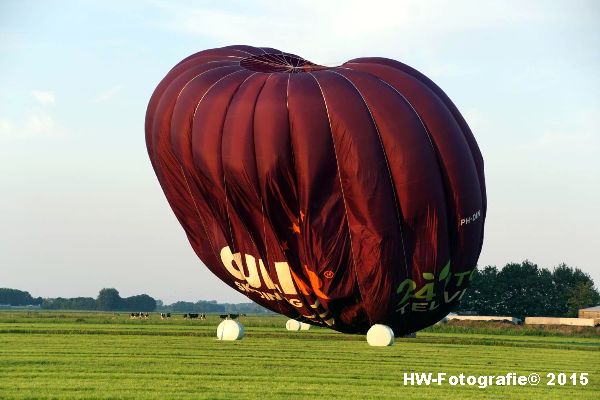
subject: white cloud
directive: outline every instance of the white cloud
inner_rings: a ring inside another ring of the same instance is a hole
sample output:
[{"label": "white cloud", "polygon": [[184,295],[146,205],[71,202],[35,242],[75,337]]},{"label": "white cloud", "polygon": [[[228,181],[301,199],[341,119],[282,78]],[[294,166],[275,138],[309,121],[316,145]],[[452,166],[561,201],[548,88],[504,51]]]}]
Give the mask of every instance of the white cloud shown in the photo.
[{"label": "white cloud", "polygon": [[372,0],[367,3],[358,0],[330,1],[311,0],[283,6],[278,2],[256,0],[247,2],[241,7],[215,10],[206,5],[186,3],[155,2],[162,15],[168,21],[161,26],[168,29],[209,39],[217,45],[246,44],[261,46],[273,46],[285,51],[294,52],[316,62],[328,65],[334,65],[358,56],[402,54],[415,51],[430,52],[435,47],[443,47],[448,41],[448,36],[457,33],[476,32],[554,17],[550,11],[535,4],[506,5],[505,1],[489,1],[482,7],[480,1],[444,1],[422,0],[384,1]]},{"label": "white cloud", "polygon": [[582,109],[564,115],[559,118],[555,116],[559,122],[547,127],[530,142],[525,146],[528,148],[549,152],[551,151],[564,154],[571,152],[572,154],[580,157],[584,155],[596,155],[600,149],[600,110],[588,109]]},{"label": "white cloud", "polygon": [[9,139],[13,139],[35,137],[59,137],[64,136],[64,129],[55,119],[51,114],[45,112],[37,111],[28,115],[24,120],[20,121],[13,120],[6,118],[0,118],[0,138]]},{"label": "white cloud", "polygon": [[32,95],[36,101],[43,105],[51,105],[55,103],[56,99],[54,93],[49,91],[41,91],[35,90],[31,92]]},{"label": "white cloud", "polygon": [[122,90],[122,86],[121,85],[117,85],[110,88],[99,93],[90,100],[90,102],[95,103],[101,103],[113,98],[114,97]]},{"label": "white cloud", "polygon": [[24,125],[26,132],[30,132],[34,134],[48,134],[54,132],[56,128],[56,123],[52,116],[45,114],[34,114],[29,117],[26,121]]},{"label": "white cloud", "polygon": [[0,118],[0,137],[9,136],[13,131],[13,126],[12,122],[8,119],[4,118]]}]

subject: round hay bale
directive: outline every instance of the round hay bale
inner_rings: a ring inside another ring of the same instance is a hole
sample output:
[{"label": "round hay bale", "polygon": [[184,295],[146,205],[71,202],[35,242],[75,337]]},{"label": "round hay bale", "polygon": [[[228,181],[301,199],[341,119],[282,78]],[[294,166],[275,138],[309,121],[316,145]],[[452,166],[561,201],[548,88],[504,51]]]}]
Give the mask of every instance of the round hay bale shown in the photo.
[{"label": "round hay bale", "polygon": [[394,333],[392,329],[388,326],[380,324],[376,324],[371,327],[367,333],[367,341],[370,346],[391,346],[394,342]]},{"label": "round hay bale", "polygon": [[311,327],[311,325],[307,323],[303,322],[301,322],[300,325],[300,330],[309,330]]},{"label": "round hay bale", "polygon": [[227,319],[222,321],[217,328],[217,336],[218,340],[225,340],[229,341],[234,340],[241,340],[244,336],[244,328],[242,324],[237,321]]},{"label": "round hay bale", "polygon": [[286,323],[286,329],[289,331],[298,331],[301,329],[301,325],[302,323],[298,321],[293,319],[289,319]]}]

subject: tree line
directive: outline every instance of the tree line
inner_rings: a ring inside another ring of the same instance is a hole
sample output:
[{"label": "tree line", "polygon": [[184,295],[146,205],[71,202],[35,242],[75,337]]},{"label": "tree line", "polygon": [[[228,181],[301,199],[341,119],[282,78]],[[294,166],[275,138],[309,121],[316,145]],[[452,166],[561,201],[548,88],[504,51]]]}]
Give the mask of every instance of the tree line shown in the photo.
[{"label": "tree line", "polygon": [[[456,310],[459,314],[468,312],[480,315],[505,315],[521,318],[528,316],[576,317],[579,309],[600,304],[600,296],[591,277],[579,269],[562,264],[552,270],[541,268],[527,260],[521,263],[510,263],[499,269],[493,265],[476,270],[471,277],[470,285]],[[148,312],[155,311],[191,313],[265,313],[269,311],[255,303],[232,304],[201,300],[197,302],[178,301],[168,306],[146,294],[122,298],[114,287],[102,289],[96,298],[87,297],[65,298],[34,298],[27,292],[14,289],[0,288],[0,305],[10,305],[14,306],[37,305],[44,309],[97,310],[106,311],[139,311]]]},{"label": "tree line", "polygon": [[113,288],[105,288],[100,291],[97,298],[87,297],[63,298],[33,298],[28,292],[15,289],[0,288],[0,305],[19,306],[39,306],[43,309],[56,310],[89,310],[112,311],[160,312],[203,313],[267,313],[271,312],[255,303],[242,303],[238,304],[224,303],[218,303],[214,300],[193,302],[179,301],[170,305],[166,305],[150,296],[145,294],[122,298],[117,290]]},{"label": "tree line", "polygon": [[527,260],[521,263],[510,263],[499,269],[494,266],[489,266],[475,271],[471,278],[470,287],[466,292],[457,309],[458,312],[472,312],[478,315],[505,315],[523,319],[526,316],[576,317],[579,309],[600,304],[600,295],[590,275],[577,268],[570,267],[565,264],[561,264],[552,270],[541,268]]},{"label": "tree line", "polygon": [[193,302],[179,301],[170,305],[161,307],[161,311],[172,312],[213,313],[250,313],[254,314],[259,313],[269,313],[270,311],[255,303],[241,303],[237,304],[229,303],[218,303],[214,300],[208,301],[201,300],[194,303]]},{"label": "tree line", "polygon": [[0,288],[0,305],[22,306],[33,305],[41,305],[43,301],[42,297],[34,298],[28,292],[15,289],[5,288]]}]

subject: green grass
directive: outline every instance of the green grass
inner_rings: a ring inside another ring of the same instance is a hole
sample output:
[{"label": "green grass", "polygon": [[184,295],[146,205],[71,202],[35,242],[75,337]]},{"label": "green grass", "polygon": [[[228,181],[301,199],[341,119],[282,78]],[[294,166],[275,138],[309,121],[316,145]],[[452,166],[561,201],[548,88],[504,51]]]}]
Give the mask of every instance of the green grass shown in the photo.
[{"label": "green grass", "polygon": [[[392,348],[370,348],[363,336],[342,334],[318,328],[302,332],[287,332],[284,327],[286,318],[275,316],[251,316],[241,319],[246,328],[246,338],[237,342],[220,342],[214,338],[218,316],[211,316],[207,321],[161,320],[155,315],[150,320],[130,320],[125,314],[50,312],[8,312],[0,312],[0,399],[46,399],[69,398],[104,399],[187,399],[208,398],[212,399],[313,398],[339,399],[460,398],[578,398],[600,399],[600,339],[592,330],[566,337],[563,332],[553,336],[517,331],[512,334],[480,327],[435,327],[419,333],[417,339],[398,339]],[[539,386],[497,386],[480,389],[474,386],[404,386],[403,373],[412,371],[454,374],[497,375],[513,372],[526,375],[535,371],[543,377]],[[545,386],[547,372],[589,372],[588,386]]]}]

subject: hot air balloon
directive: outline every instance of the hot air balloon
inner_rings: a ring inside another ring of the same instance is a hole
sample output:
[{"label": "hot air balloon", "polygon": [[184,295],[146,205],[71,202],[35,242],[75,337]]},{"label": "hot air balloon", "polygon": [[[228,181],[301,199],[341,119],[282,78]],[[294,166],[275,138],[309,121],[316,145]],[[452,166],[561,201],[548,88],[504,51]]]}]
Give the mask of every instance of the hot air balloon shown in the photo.
[{"label": "hot air balloon", "polygon": [[398,336],[422,329],[442,319],[460,300],[476,267],[482,245],[486,205],[483,160],[471,130],[451,100],[429,79],[409,66],[387,58],[357,58],[335,67],[320,66],[293,54],[273,49],[237,45],[202,51],[185,58],[168,73],[155,90],[148,105],[145,127],[148,154],[165,195],[199,259],[222,281],[260,305],[294,319],[348,333],[365,333],[374,324],[386,324]]}]

